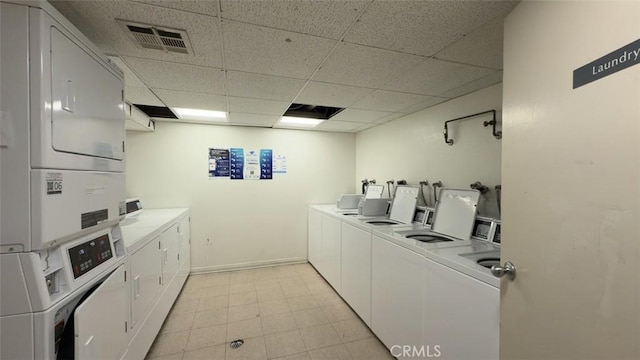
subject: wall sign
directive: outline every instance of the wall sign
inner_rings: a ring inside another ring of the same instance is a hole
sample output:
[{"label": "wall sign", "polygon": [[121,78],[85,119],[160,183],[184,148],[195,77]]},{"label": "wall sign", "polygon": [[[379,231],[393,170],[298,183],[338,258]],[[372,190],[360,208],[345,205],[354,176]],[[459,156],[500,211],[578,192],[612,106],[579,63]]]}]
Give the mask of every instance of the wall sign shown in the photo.
[{"label": "wall sign", "polygon": [[286,174],[287,170],[287,163],[286,156],[282,155],[277,155],[273,161],[273,173],[276,174]]},{"label": "wall sign", "polygon": [[234,180],[269,180],[273,178],[273,151],[270,149],[250,150],[246,150],[242,148],[231,148],[229,157],[230,161],[230,178]]},{"label": "wall sign", "polygon": [[231,179],[244,179],[244,152],[242,148],[230,148],[230,175]]},{"label": "wall sign", "polygon": [[260,149],[260,179],[272,179],[273,161],[273,151],[270,149]]},{"label": "wall sign", "polygon": [[209,178],[224,177],[230,177],[229,160],[229,149],[223,149],[209,148]]},{"label": "wall sign", "polygon": [[573,71],[573,89],[574,89],[612,74],[629,67],[640,63],[640,39],[639,39],[581,67]]}]

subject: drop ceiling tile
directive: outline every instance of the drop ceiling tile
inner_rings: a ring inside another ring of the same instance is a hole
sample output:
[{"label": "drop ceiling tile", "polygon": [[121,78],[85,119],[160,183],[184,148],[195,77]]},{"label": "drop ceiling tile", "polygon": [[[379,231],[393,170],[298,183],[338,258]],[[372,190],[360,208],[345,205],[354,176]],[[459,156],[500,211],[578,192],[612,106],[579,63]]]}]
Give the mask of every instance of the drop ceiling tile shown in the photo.
[{"label": "drop ceiling tile", "polygon": [[346,42],[361,44],[386,49],[427,56],[431,56],[479,26],[491,19],[509,12],[517,5],[518,1],[376,1],[368,8],[360,19],[344,38]]},{"label": "drop ceiling tile", "polygon": [[289,106],[291,102],[285,101],[278,101],[257,99],[236,97],[228,97],[229,105],[229,111],[233,112],[248,113],[268,115],[276,115],[281,116]]},{"label": "drop ceiling tile", "polygon": [[410,114],[427,108],[432,106],[446,101],[450,99],[447,97],[429,97],[427,100],[420,102],[402,109],[400,112],[403,113]]},{"label": "drop ceiling tile", "polygon": [[228,69],[305,79],[309,78],[335,45],[335,41],[322,38],[231,21],[223,21],[223,27],[225,54],[225,64]]},{"label": "drop ceiling tile", "polygon": [[151,5],[152,5],[190,12],[202,14],[212,16],[217,16],[218,12],[218,5],[216,1],[188,0],[137,0],[133,2],[145,3]]},{"label": "drop ceiling tile", "polygon": [[376,124],[380,124],[388,122],[402,117],[408,115],[404,113],[392,113],[382,118],[378,119],[373,122]]},{"label": "drop ceiling tile", "polygon": [[99,28],[96,28],[92,22],[83,13],[76,10],[77,5],[77,1],[70,1],[48,0],[52,5],[84,35],[92,41],[99,49],[105,53],[115,53],[115,51],[99,34]]},{"label": "drop ceiling tile", "polygon": [[225,0],[221,2],[223,18],[253,24],[334,39],[340,39],[345,31],[358,16],[370,1],[359,1],[349,0],[345,1],[329,0],[312,1],[308,0],[299,0],[295,1],[285,0],[250,1]]},{"label": "drop ceiling tile", "polygon": [[371,123],[375,122],[375,121],[388,116],[392,114],[391,112],[377,111],[368,110],[354,109],[349,108],[342,111],[336,115],[331,118],[332,121],[346,121],[350,122]]},{"label": "drop ceiling tile", "polygon": [[479,79],[495,71],[490,69],[476,67],[439,60],[431,59],[427,60],[382,87],[383,89],[395,91],[426,95],[438,95],[469,82]]},{"label": "drop ceiling tile", "polygon": [[222,111],[227,111],[227,101],[226,96],[202,93],[169,90],[163,89],[155,89],[154,87],[153,92],[169,107],[175,107]]},{"label": "drop ceiling tile", "polygon": [[220,69],[176,63],[145,59],[129,57],[122,57],[125,62],[138,76],[144,83],[153,88],[176,90],[225,95],[225,79],[224,72]]},{"label": "drop ceiling tile", "polygon": [[353,130],[354,132],[358,132],[375,127],[379,125],[380,124],[372,123],[362,123],[361,125]]},{"label": "drop ceiling tile", "polygon": [[457,41],[440,52],[436,54],[435,58],[447,60],[496,69],[502,69],[503,63],[503,28],[504,16],[500,16],[472,31],[463,38]]},{"label": "drop ceiling tile", "polygon": [[350,106],[354,103],[372,92],[374,90],[367,88],[363,88],[320,82],[312,82],[314,81],[308,83],[301,93],[296,98],[294,102],[298,103],[316,105],[339,107],[345,108]]},{"label": "drop ceiling tile", "polygon": [[452,97],[450,98],[461,96],[481,89],[498,83],[502,82],[503,71],[496,71],[491,74],[479,79],[443,93],[439,96],[448,97]]},{"label": "drop ceiling tile", "polygon": [[378,88],[388,81],[407,71],[425,60],[421,57],[358,45],[341,43],[334,51],[311,80],[354,86],[373,88]]},{"label": "drop ceiling tile", "polygon": [[351,132],[360,127],[363,123],[354,122],[350,122],[333,120],[329,120],[323,122],[314,128],[312,130],[334,131],[338,131]]},{"label": "drop ceiling tile", "polygon": [[234,125],[260,126],[273,126],[280,118],[280,116],[251,114],[246,113],[230,112],[229,117],[230,123]]},{"label": "drop ceiling tile", "polygon": [[428,96],[396,92],[381,90],[377,90],[351,106],[351,108],[384,111],[398,112],[404,108],[420,102],[428,100]]},{"label": "drop ceiling tile", "polygon": [[292,101],[305,84],[304,80],[258,74],[233,71],[227,71],[228,95],[233,96],[271,100]]},{"label": "drop ceiling tile", "polygon": [[143,87],[147,87],[131,70],[119,57],[109,56],[108,58],[122,70],[123,70],[125,78],[125,85],[128,86]]},{"label": "drop ceiling tile", "polygon": [[[121,55],[214,67],[222,67],[221,46],[221,38],[218,26],[218,19],[214,17],[162,7],[138,3],[121,1],[71,1],[70,5],[73,10],[80,14],[91,32],[99,34],[106,44],[114,51]],[[143,48],[137,45],[125,29],[116,19],[128,20],[144,24],[171,28],[186,31],[193,50],[193,54],[183,54]]]},{"label": "drop ceiling tile", "polygon": [[165,106],[165,104],[152,92],[146,87],[125,86],[125,99],[129,102],[133,104],[138,104],[154,106]]}]

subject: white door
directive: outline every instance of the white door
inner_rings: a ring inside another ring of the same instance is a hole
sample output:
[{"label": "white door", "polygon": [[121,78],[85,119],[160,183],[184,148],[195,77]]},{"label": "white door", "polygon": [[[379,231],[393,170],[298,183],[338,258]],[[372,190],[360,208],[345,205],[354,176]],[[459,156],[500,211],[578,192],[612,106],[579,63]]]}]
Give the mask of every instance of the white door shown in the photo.
[{"label": "white door", "polygon": [[130,269],[132,282],[131,283],[131,322],[130,327],[134,328],[140,320],[144,318],[157,301],[162,289],[161,279],[162,273],[162,264],[160,238],[157,237],[129,257]]},{"label": "white door", "polygon": [[191,265],[190,262],[190,216],[186,216],[180,220],[179,225],[180,244],[179,245],[179,271],[181,275],[185,276],[189,274]]},{"label": "white door", "polygon": [[[503,279],[501,285],[500,358],[505,359],[640,359],[640,250],[640,63],[580,87],[573,89],[573,71],[615,50],[640,39],[640,1],[614,2],[525,1],[516,7],[505,21],[504,55],[502,182],[503,195],[502,212],[502,260],[514,262],[517,276],[513,282]],[[626,61],[640,53],[639,45]],[[591,72],[600,71],[597,65]]]},{"label": "white door", "polygon": [[126,323],[128,316],[128,297],[127,284],[125,280],[125,265],[120,265],[75,311],[74,317],[75,327],[75,358],[80,360],[85,359],[89,360],[102,359],[120,359],[128,342]]},{"label": "white door", "polygon": [[51,88],[53,105],[52,114],[52,143],[55,150],[70,153],[119,160],[124,160],[124,113],[121,80],[56,28],[51,26],[51,63],[52,81]]},{"label": "white door", "polygon": [[163,278],[162,283],[165,286],[169,284],[176,274],[179,267],[179,261],[178,256],[180,237],[178,226],[178,224],[175,224],[161,234],[162,244],[162,274]]}]

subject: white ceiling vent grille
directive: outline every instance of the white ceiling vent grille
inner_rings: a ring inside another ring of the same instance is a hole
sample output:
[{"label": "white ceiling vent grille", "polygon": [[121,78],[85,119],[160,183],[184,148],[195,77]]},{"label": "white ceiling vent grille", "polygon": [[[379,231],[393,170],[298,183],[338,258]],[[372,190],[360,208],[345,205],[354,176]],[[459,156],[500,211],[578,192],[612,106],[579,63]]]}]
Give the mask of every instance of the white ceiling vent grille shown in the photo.
[{"label": "white ceiling vent grille", "polygon": [[192,51],[186,31],[182,30],[172,29],[159,26],[142,24],[123,20],[117,20],[123,28],[131,37],[134,42],[139,46],[146,49],[163,50],[161,51],[187,54],[192,53]]}]

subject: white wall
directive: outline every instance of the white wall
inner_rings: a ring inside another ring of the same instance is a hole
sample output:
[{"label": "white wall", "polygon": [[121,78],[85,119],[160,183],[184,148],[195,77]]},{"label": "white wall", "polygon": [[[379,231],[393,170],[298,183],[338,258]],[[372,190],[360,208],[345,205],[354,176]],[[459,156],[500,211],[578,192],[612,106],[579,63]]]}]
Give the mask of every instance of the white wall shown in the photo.
[{"label": "white wall", "polygon": [[[225,126],[220,126],[158,122],[155,133],[127,132],[127,196],[140,196],[146,208],[179,207],[191,207],[192,263],[193,272],[307,259],[307,208],[308,204],[333,202],[339,193],[354,193],[355,163],[355,135],[351,134]],[[208,147],[222,148],[241,147],[248,149],[272,148],[275,154],[288,156],[288,174],[274,174],[274,180],[250,180],[208,179]]]},{"label": "white wall", "polygon": [[480,181],[493,190],[482,199],[479,208],[480,214],[494,217],[499,216],[493,187],[501,182],[501,141],[492,136],[491,127],[483,127],[483,122],[491,118],[486,116],[450,123],[448,135],[456,141],[452,147],[444,142],[443,131],[444,121],[492,109],[498,110],[498,121],[500,121],[502,98],[502,85],[498,84],[473,93],[435,106],[357,134],[356,141],[356,172],[355,187],[360,188],[360,180],[376,178],[378,184],[382,184],[391,179],[406,179],[411,185],[426,179],[430,184],[439,180],[447,187],[467,189],[472,182]]}]

